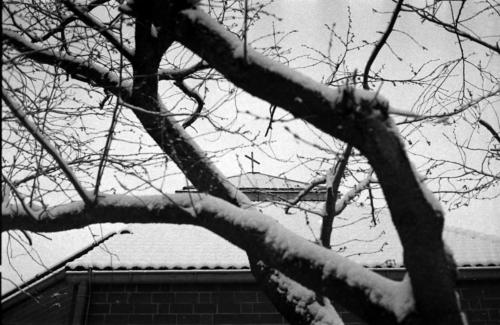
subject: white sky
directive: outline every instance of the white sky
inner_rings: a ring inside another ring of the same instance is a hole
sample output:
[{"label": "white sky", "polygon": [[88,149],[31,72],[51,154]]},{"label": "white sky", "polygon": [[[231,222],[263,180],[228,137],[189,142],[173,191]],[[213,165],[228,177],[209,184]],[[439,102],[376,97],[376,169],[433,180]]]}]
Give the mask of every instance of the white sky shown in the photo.
[{"label": "white sky", "polygon": [[[284,19],[280,22],[275,22],[277,29],[287,30],[294,29],[299,30],[288,38],[286,45],[294,48],[293,55],[299,55],[307,52],[304,47],[297,46],[303,44],[326,51],[328,44],[328,32],[323,25],[335,22],[338,29],[343,30],[347,24],[347,10],[345,2],[351,6],[353,30],[357,37],[372,41],[381,37],[376,31],[384,31],[390,15],[374,15],[371,9],[372,5],[380,11],[391,11],[395,4],[390,1],[346,1],[308,0],[278,0],[268,9]],[[500,198],[495,200],[473,201],[470,206],[451,211],[446,217],[447,224],[491,234],[500,234]],[[77,230],[67,234],[57,233],[51,242],[34,235],[35,246],[48,267],[93,240],[89,230]],[[395,28],[417,31],[418,39],[427,47],[434,56],[455,58],[460,54],[454,37],[445,32],[440,32],[426,25],[422,26],[417,19],[400,19]],[[250,148],[241,150],[234,150],[214,160],[227,177],[241,172],[241,166],[234,161],[238,158],[245,171],[250,171],[249,163],[242,156],[253,150],[261,164],[256,169],[262,172],[275,175],[295,166],[298,163],[285,164],[265,158],[264,152]],[[273,137],[279,141],[272,147],[279,158],[293,158],[299,155],[305,156],[317,153],[314,149],[297,141],[278,124],[273,129]],[[416,92],[408,87],[393,87],[389,84],[382,87],[381,94],[389,100],[392,106],[409,111],[416,98]],[[402,34],[392,33],[389,44],[402,57],[411,62],[423,62],[429,58],[420,56],[422,52]],[[377,69],[385,63],[384,75],[391,76],[403,75],[407,68],[399,64],[387,48],[384,48],[371,69]],[[241,138],[226,136],[222,140],[215,136],[197,138],[201,146],[208,150],[220,148],[221,140],[226,147],[241,146]],[[269,105],[244,94],[239,101],[241,111],[250,110],[266,117]],[[371,51],[371,47],[355,52],[348,59],[348,70],[362,70]],[[28,278],[44,268],[26,258],[15,258],[16,268]],[[5,252],[6,236],[2,233],[2,276],[21,283],[7,263]],[[250,31],[249,40],[270,32],[272,27],[271,20],[266,18]],[[244,124],[248,129],[253,128],[264,132],[267,121],[262,122],[243,114],[238,122]],[[457,155],[450,149],[436,136],[432,148],[428,154]],[[500,29],[500,22],[497,16],[497,20],[485,21],[480,27],[482,34],[492,34]],[[303,181],[311,180],[311,173],[304,169],[296,168],[287,173],[288,177]],[[171,192],[185,185],[186,181],[181,175],[169,178],[168,191]],[[496,130],[500,129],[498,122],[494,117],[494,111],[489,110],[484,118],[492,122]],[[301,71],[318,80],[324,72],[313,69]],[[430,134],[440,135],[440,125],[427,130]],[[11,284],[2,280],[2,293],[11,288]],[[198,133],[203,133],[203,123],[199,122]],[[116,227],[107,227],[101,232],[105,234]],[[497,57],[498,64],[495,73],[500,74],[500,62]],[[99,234],[102,230],[96,225],[94,232]],[[499,110],[498,102],[493,110]],[[107,180],[114,181],[109,174]],[[481,133],[483,137],[488,133]]]}]

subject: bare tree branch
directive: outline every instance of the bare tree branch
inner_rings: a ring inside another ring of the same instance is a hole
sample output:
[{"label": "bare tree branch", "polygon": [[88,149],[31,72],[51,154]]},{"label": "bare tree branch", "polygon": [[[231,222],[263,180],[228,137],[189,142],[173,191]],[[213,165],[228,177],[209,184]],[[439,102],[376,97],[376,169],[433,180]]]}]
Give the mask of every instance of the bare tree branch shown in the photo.
[{"label": "bare tree branch", "polygon": [[198,92],[194,90],[189,88],[183,80],[177,80],[176,82],[175,80],[175,85],[180,89],[188,96],[192,98],[196,101],[197,105],[197,107],[190,117],[185,120],[182,124],[183,127],[186,128],[192,125],[198,118],[199,117],[204,105],[204,101],[203,100]]},{"label": "bare tree branch", "polygon": [[342,156],[328,173],[326,177],[327,191],[327,198],[325,204],[325,213],[322,220],[320,239],[323,246],[327,248],[331,248],[331,241],[332,225],[337,212],[336,206],[338,195],[338,191],[350,156],[352,151],[352,145],[348,144],[346,147]]},{"label": "bare tree branch", "polygon": [[303,197],[307,195],[310,191],[316,187],[321,184],[324,184],[326,181],[326,176],[322,176],[317,178],[316,178],[310,182],[307,186],[302,189],[292,201],[288,202],[288,204],[285,208],[284,210],[286,214],[288,214],[291,207],[292,207],[302,200]]},{"label": "bare tree branch", "polygon": [[118,51],[132,63],[134,59],[134,52],[124,46],[122,42],[111,32],[110,32],[109,28],[88,14],[78,6],[70,0],[61,0],[77,17],[90,27],[96,30],[100,33],[112,44],[113,44]]},{"label": "bare tree branch", "polygon": [[389,24],[381,39],[379,41],[375,47],[368,60],[366,64],[363,76],[363,88],[368,90],[370,88],[368,84],[368,77],[371,66],[382,48],[387,41],[388,38],[394,27],[396,21],[401,10],[401,5],[402,7],[403,0],[399,0],[394,10]]},{"label": "bare tree branch", "polygon": [[437,25],[444,27],[445,30],[465,38],[473,42],[481,45],[495,52],[500,54],[500,49],[497,43],[497,46],[488,43],[475,36],[469,34],[457,28],[457,26],[450,24],[444,22],[432,14],[422,9],[416,7],[405,3],[404,7],[408,10],[417,14],[422,18]]},{"label": "bare tree branch", "polygon": [[500,144],[500,135],[494,129],[491,125],[482,119],[479,119],[479,123],[485,127],[493,136]]},{"label": "bare tree branch", "polygon": [[[34,40],[35,43],[38,42],[44,41],[48,39],[52,36],[60,32],[64,31],[65,27],[69,24],[77,20],[77,16],[73,15],[70,15],[63,20],[59,26],[53,29],[47,33],[45,35]],[[100,5],[105,3],[109,1],[110,0],[94,0],[90,2],[89,1],[88,5],[80,7],[81,11],[86,13],[92,11],[92,10]]]},{"label": "bare tree branch", "polygon": [[20,122],[30,133],[44,148],[54,159],[61,168],[78,193],[85,203],[86,205],[90,206],[93,201],[89,194],[80,183],[69,165],[64,160],[56,148],[40,133],[35,125],[27,119],[27,117],[22,108],[11,99],[4,88],[2,86],[2,98],[12,112]]},{"label": "bare tree branch", "polygon": [[185,79],[192,74],[205,69],[209,68],[205,61],[201,61],[191,66],[183,69],[158,69],[158,80],[174,80]]}]

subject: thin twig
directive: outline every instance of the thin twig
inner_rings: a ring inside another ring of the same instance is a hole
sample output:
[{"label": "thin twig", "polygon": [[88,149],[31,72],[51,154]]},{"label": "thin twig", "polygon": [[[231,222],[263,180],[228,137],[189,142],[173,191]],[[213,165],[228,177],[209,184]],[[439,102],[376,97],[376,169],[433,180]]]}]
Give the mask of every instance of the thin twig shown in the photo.
[{"label": "thin twig", "polygon": [[[94,190],[94,197],[97,201],[99,190],[100,184],[104,171],[107,160],[108,155],[113,137],[114,131],[117,123],[118,117],[121,111],[119,101],[119,95],[116,101],[114,109],[110,128],[108,134],[102,158],[99,164],[96,182]],[[119,84],[123,83],[122,82],[123,64],[123,54],[124,53],[120,52],[119,71]],[[122,30],[123,20],[120,15],[120,37],[119,39],[120,45],[123,45],[123,37]]]},{"label": "thin twig", "polygon": [[243,41],[243,49],[244,59],[246,63],[247,61],[247,29],[248,11],[248,0],[245,0],[244,3],[244,17],[243,36],[244,40]]},{"label": "thin twig", "polygon": [[264,137],[266,137],[268,133],[272,128],[272,125],[274,116],[277,106],[278,105],[272,105],[272,103],[269,109],[270,111],[270,118],[268,126],[265,133]]},{"label": "thin twig", "polygon": [[188,77],[190,75],[196,72],[209,68],[209,66],[206,62],[202,61],[200,61],[192,66],[182,69],[159,69],[158,74],[158,79],[161,80],[175,80],[184,79]]},{"label": "thin twig", "polygon": [[393,29],[398,16],[402,6],[403,0],[399,0],[394,11],[389,24],[385,32],[380,40],[377,44],[372,53],[367,63],[364,71],[363,80],[363,88],[369,90],[368,79],[368,75],[372,64],[380,51],[386,42],[389,36]]},{"label": "thin twig", "polygon": [[[77,15],[70,15],[63,20],[59,26],[53,29],[47,33],[43,36],[36,39],[34,42],[35,43],[47,40],[47,39],[61,31],[69,24],[77,19]],[[81,9],[84,12],[89,12],[98,6],[104,3],[110,1],[108,0],[96,0],[91,2],[86,6],[82,6]]]},{"label": "thin twig", "polygon": [[468,39],[473,42],[477,43],[495,52],[500,54],[500,47],[497,45],[493,45],[486,42],[477,37],[471,35],[457,28],[453,25],[444,22],[438,19],[433,15],[430,14],[424,10],[415,7],[410,5],[405,5],[405,8],[408,8],[409,11],[414,12],[422,18],[437,25],[441,26],[447,31]]},{"label": "thin twig", "polygon": [[375,209],[373,199],[373,195],[372,190],[370,184],[367,185],[367,186],[369,194],[369,197],[371,209],[371,214],[372,220],[374,225],[376,225]]},{"label": "thin twig", "polygon": [[[476,105],[483,100],[493,96],[500,95],[500,88],[492,91],[485,95],[472,100],[468,103],[456,109],[451,112],[441,114],[431,115],[422,115],[419,117],[410,120],[406,119],[398,124],[403,124],[416,122],[427,119],[445,119],[454,115],[461,113],[470,108]],[[391,108],[388,110],[390,111],[393,109]]]},{"label": "thin twig", "polygon": [[61,168],[68,179],[72,184],[86,205],[90,206],[93,201],[89,195],[84,189],[71,169],[61,156],[57,149],[40,133],[35,125],[27,119],[25,112],[15,103],[12,100],[8,95],[6,90],[2,87],[2,98],[14,115],[21,123],[55,160]]}]

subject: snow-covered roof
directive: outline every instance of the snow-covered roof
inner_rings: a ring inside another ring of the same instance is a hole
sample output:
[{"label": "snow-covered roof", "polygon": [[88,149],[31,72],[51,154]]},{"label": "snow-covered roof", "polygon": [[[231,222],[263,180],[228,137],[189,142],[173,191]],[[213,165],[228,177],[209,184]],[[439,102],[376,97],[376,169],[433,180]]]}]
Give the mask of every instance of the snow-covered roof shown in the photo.
[{"label": "snow-covered roof", "polygon": [[[301,181],[293,180],[289,179],[285,177],[274,176],[258,172],[249,172],[229,177],[228,180],[238,188],[244,190],[253,190],[251,189],[267,190],[271,189],[276,190],[299,190],[303,188],[307,183]],[[184,190],[194,190],[194,187],[191,185],[184,188]]]},{"label": "snow-covered roof", "polygon": [[[143,224],[127,224],[128,233],[120,233],[110,238],[84,255],[68,263],[66,268],[73,269],[159,269],[245,269],[249,267],[248,260],[245,252],[222,238],[203,228],[189,225]],[[333,250],[367,267],[403,267],[402,248],[397,234],[390,220],[390,216],[387,210],[383,210],[377,214],[375,222],[369,208],[351,204],[334,220],[331,245]],[[454,252],[458,266],[500,266],[500,237],[481,234],[469,230],[447,227],[444,232],[444,239]],[[256,207],[265,214],[274,218],[285,227],[312,242],[319,238],[321,223],[320,213],[324,203],[313,198],[309,201],[301,202],[299,206],[291,209],[289,214],[284,213],[284,202],[278,198],[267,197],[263,201],[273,199],[277,201],[256,202]],[[246,173],[228,178],[240,189],[245,192],[279,193],[287,191],[294,197],[307,183],[259,173]],[[194,187],[186,187],[183,191],[194,191]],[[319,194],[325,188],[318,188]]]},{"label": "snow-covered roof", "polygon": [[[67,264],[67,268],[76,270],[81,269],[152,269],[245,269],[249,267],[247,257],[244,251],[234,246],[222,238],[205,229],[190,225],[135,224],[127,226],[131,233],[124,233],[115,235],[83,256]],[[362,207],[350,206],[335,221],[332,236],[332,249],[367,267],[403,267],[402,250],[397,234],[393,228],[387,212],[379,213],[374,225],[370,210]],[[458,266],[500,266],[500,237],[482,234],[464,229],[446,227],[444,233],[444,240],[453,250]],[[310,211],[319,211],[321,206],[320,202],[305,202],[300,209],[292,209],[291,214],[284,214],[283,205],[267,202],[262,202],[257,205],[262,212],[275,218],[284,226],[310,240],[319,237],[320,217]]]}]

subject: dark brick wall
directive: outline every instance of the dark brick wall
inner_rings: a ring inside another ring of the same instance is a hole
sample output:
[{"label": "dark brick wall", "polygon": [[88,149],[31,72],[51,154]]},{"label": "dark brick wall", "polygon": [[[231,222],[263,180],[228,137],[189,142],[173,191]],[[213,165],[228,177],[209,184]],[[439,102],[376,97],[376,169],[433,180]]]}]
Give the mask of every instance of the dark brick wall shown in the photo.
[{"label": "dark brick wall", "polygon": [[[242,324],[287,324],[265,296],[260,291],[256,284],[186,284],[132,285],[94,285],[92,289],[88,320],[88,324]],[[471,325],[500,325],[500,281],[463,281],[459,283],[463,309],[467,314]],[[335,306],[346,324],[353,325],[360,325],[365,324],[356,316],[350,313],[340,306]]]},{"label": "dark brick wall", "polygon": [[2,319],[1,323],[4,325],[11,325],[48,324],[46,325],[68,324],[70,317],[72,302],[72,293],[71,286],[64,281],[60,281],[42,291],[41,293],[32,293],[30,298],[24,300],[17,304],[5,309],[2,307]]},{"label": "dark brick wall", "polygon": [[89,306],[88,324],[286,324],[283,318],[275,309],[268,299],[263,295],[255,284],[134,284],[123,285],[114,284],[112,285],[93,285],[91,289],[91,302]]},{"label": "dark brick wall", "polygon": [[500,280],[493,281],[483,280],[478,280],[476,281],[463,281],[459,283],[459,289],[461,297],[462,308],[467,314],[469,322],[469,325],[500,325]]},{"label": "dark brick wall", "polygon": [[[93,284],[90,289],[90,298],[88,309],[87,324],[260,324],[286,324],[283,318],[276,310],[255,284]],[[2,308],[2,324],[10,325],[31,324],[67,324],[72,316],[72,293],[71,286],[62,281],[48,288],[41,293],[32,295],[37,299],[29,298],[9,308]],[[500,325],[500,280],[482,280],[478,281],[460,281],[459,286],[462,306],[468,317],[470,325]],[[361,320],[341,307],[335,306],[346,324],[351,325],[364,324]]]}]

